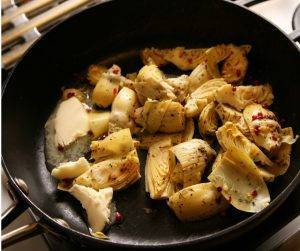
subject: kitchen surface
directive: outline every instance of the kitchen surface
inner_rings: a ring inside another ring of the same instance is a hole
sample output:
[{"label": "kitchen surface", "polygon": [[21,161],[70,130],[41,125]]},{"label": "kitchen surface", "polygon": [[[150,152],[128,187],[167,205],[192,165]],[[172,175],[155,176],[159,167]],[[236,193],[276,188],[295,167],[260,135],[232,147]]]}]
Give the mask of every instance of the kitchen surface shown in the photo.
[{"label": "kitchen surface", "polygon": [[[257,227],[250,233],[244,234],[240,240],[229,243],[222,248],[225,250],[229,249],[234,250],[249,249],[262,251],[265,250],[278,250],[282,251],[293,250],[300,250],[300,187],[298,186],[285,203],[269,218]],[[269,0],[257,4],[250,7],[251,10],[262,15],[280,28],[289,35],[298,23],[292,19],[298,20],[299,26],[300,14],[300,0]],[[25,251],[37,250],[41,251],[56,250],[76,250],[77,247],[56,238],[48,234],[34,237],[16,244],[5,250],[14,251],[20,250]],[[31,211],[28,210],[24,213],[5,229],[2,233],[5,233],[24,225],[29,224],[34,221],[34,217]],[[2,170],[1,180],[2,178],[1,193],[2,213],[11,205],[12,200],[7,191],[6,182],[6,177]],[[33,27],[27,31],[27,39],[26,48],[37,38],[40,36],[39,32]],[[14,59],[8,58],[9,54],[7,57],[8,63],[5,67],[15,61],[19,56],[14,55]],[[78,7],[82,7],[86,3],[81,3]],[[245,247],[243,243],[248,243],[249,247]],[[298,6],[298,14],[294,13]],[[298,19],[293,16],[298,15]],[[2,67],[4,66],[2,61]]]}]

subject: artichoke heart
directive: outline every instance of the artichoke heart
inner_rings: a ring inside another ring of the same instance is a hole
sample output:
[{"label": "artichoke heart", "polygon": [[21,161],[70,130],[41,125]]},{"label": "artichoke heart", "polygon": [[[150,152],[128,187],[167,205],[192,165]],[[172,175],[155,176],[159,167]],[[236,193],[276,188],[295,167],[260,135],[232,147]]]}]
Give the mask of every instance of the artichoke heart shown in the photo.
[{"label": "artichoke heart", "polygon": [[201,62],[191,73],[189,77],[189,93],[190,93],[194,92],[197,89],[203,84],[209,80],[213,78],[212,77],[209,72],[207,62],[203,61],[205,62]]},{"label": "artichoke heart", "polygon": [[112,113],[108,112],[109,111],[97,112],[93,111],[88,113],[89,118],[89,122],[90,128],[94,136],[94,138],[97,138],[107,133],[108,131],[110,114]]},{"label": "artichoke heart", "polygon": [[228,203],[222,195],[214,186],[211,182],[207,183],[203,183],[190,186],[183,189],[179,191],[174,194],[169,198],[168,205],[174,212],[178,218],[182,221],[192,221],[204,219],[208,218],[219,213],[223,211],[228,207]]},{"label": "artichoke heart", "polygon": [[273,165],[273,163],[258,147],[244,136],[238,129],[236,125],[230,122],[226,122],[221,128],[220,126],[216,132],[216,135],[219,143],[223,149],[225,151],[233,147],[237,147],[238,148],[246,154],[250,156],[251,159],[256,162],[259,161],[263,164],[265,164],[271,166]]},{"label": "artichoke heart", "polygon": [[139,143],[139,148],[148,150],[149,149],[151,145],[155,144],[161,141],[163,141],[167,139],[170,139],[172,144],[175,145],[181,143],[183,137],[181,133],[165,134],[159,133],[157,134],[149,134],[141,135],[139,139],[140,145]]},{"label": "artichoke heart", "polygon": [[[194,122],[192,118],[188,118],[186,121],[185,129],[182,133],[182,137],[181,142],[185,142],[190,140],[193,139],[194,134],[195,130]],[[179,141],[178,143],[180,143]]]},{"label": "artichoke heart", "polygon": [[175,100],[176,96],[174,93],[174,88],[167,83],[164,74],[160,71],[156,65],[147,65],[140,69],[140,70],[134,83],[134,88],[137,94],[139,101],[142,105],[146,102],[148,98],[155,100],[169,100],[167,99]]},{"label": "artichoke heart", "polygon": [[216,91],[215,95],[218,102],[224,104],[228,104],[236,109],[240,111],[244,109],[248,105],[253,103],[257,103],[270,106],[273,102],[274,97],[273,95],[271,86],[269,84],[254,86],[248,85],[250,86],[233,86],[229,84],[224,85]]},{"label": "artichoke heart", "polygon": [[252,138],[251,135],[249,128],[243,116],[243,113],[240,112],[236,110],[235,109],[223,104],[218,104],[215,109],[221,120],[224,125],[226,122],[230,122],[234,123],[243,134],[248,138]]},{"label": "artichoke heart", "polygon": [[209,135],[214,135],[218,127],[218,121],[217,114],[215,110],[215,106],[216,107],[214,102],[211,102],[203,109],[199,117],[199,127],[200,133],[202,136]]},{"label": "artichoke heart", "polygon": [[130,130],[127,128],[111,134],[106,137],[105,139],[96,141],[92,141],[91,145],[92,157],[96,162],[100,161],[116,156],[124,156],[131,151],[135,149],[133,141],[131,135]]},{"label": "artichoke heart", "polygon": [[140,171],[139,159],[136,150],[133,150],[125,156],[121,157],[116,157],[105,160],[92,165],[90,169],[75,179],[75,183],[81,185],[94,188],[96,190],[108,187],[111,187],[115,190],[119,190],[127,187],[137,181],[140,177],[139,169]]},{"label": "artichoke heart", "polygon": [[212,79],[208,81],[202,85],[187,97],[186,105],[185,106],[186,116],[189,117],[193,117],[199,115],[200,113],[208,103],[213,102],[215,99],[215,94],[218,89],[223,86],[227,84],[223,79],[219,78],[220,79]]},{"label": "artichoke heart", "polygon": [[170,137],[169,139],[165,139],[154,144],[150,146],[148,153],[147,158],[145,169],[145,181],[146,191],[150,193],[150,197],[153,199],[159,199],[168,198],[174,193],[173,185],[170,179],[170,174],[175,164],[175,158],[172,152],[168,151],[172,144]]},{"label": "artichoke heart", "polygon": [[91,188],[75,184],[68,190],[75,198],[81,202],[82,206],[86,211],[89,225],[93,233],[101,232],[109,221],[110,211],[109,206],[111,202],[113,195],[113,191],[111,187],[110,187],[97,191]]},{"label": "artichoke heart", "polygon": [[177,97],[175,101],[182,103],[185,99],[188,93],[189,87],[189,77],[186,75],[182,75],[180,76],[175,78],[169,78],[166,80],[168,84],[174,88],[174,93]]},{"label": "artichoke heart", "polygon": [[177,163],[171,175],[171,177],[176,189],[178,188],[185,187],[199,183],[204,172],[204,170],[208,163],[216,153],[208,144],[206,141],[199,139],[194,139],[184,142],[172,147],[171,150],[173,152],[179,163]]},{"label": "artichoke heart", "polygon": [[125,128],[129,128],[134,133],[135,125],[133,118],[135,108],[137,104],[137,98],[136,93],[132,90],[126,87],[123,87],[114,100],[112,104],[111,112],[109,120],[109,133],[113,133]]},{"label": "artichoke heart", "polygon": [[254,141],[257,145],[262,147],[268,151],[273,151],[279,148],[281,143],[281,127],[278,122],[274,113],[268,110],[263,108],[260,104],[251,104],[246,107],[243,112],[244,117],[246,122],[249,127],[252,137]]},{"label": "artichoke heart", "polygon": [[268,189],[258,169],[250,157],[245,152],[238,149],[238,148],[234,146],[226,151],[223,156],[220,164],[216,166],[208,177],[208,178],[216,188],[218,188],[231,205],[242,211],[249,212],[258,212],[267,207],[270,201],[270,197]]}]

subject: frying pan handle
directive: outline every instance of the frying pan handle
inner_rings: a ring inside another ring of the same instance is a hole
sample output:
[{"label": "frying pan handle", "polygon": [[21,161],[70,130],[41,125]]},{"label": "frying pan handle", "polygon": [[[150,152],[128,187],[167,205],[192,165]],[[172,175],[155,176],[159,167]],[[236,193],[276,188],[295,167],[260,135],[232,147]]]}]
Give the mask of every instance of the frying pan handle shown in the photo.
[{"label": "frying pan handle", "polygon": [[[5,211],[1,216],[1,227],[2,231],[5,228],[21,214],[25,211],[27,210],[28,206],[25,202],[17,198],[13,191],[13,190],[9,182],[7,184],[8,191],[14,201],[12,205],[8,208]],[[15,179],[16,183],[25,194],[28,194],[28,188],[25,182],[21,179]]]}]

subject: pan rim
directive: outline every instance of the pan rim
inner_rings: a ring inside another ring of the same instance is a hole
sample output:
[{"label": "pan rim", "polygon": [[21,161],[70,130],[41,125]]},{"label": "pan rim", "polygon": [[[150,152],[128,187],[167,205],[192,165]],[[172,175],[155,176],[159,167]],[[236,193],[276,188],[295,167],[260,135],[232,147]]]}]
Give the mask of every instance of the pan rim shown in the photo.
[{"label": "pan rim", "polygon": [[[30,208],[45,220],[48,225],[54,228],[56,232],[74,239],[77,237],[84,240],[85,243],[90,243],[113,247],[121,247],[146,249],[155,249],[160,248],[184,246],[203,243],[209,241],[228,235],[234,231],[243,229],[248,226],[249,230],[253,228],[272,213],[278,207],[283,203],[290,194],[300,183],[300,168],[297,174],[279,195],[270,202],[269,206],[264,209],[229,227],[222,230],[218,231],[211,235],[206,235],[201,237],[197,237],[193,240],[181,240],[180,242],[168,243],[159,243],[154,246],[150,244],[136,244],[122,243],[102,240],[87,234],[77,231],[77,230],[65,227],[59,224],[44,211],[37,206],[29,197],[20,190],[11,174],[2,154],[2,167],[10,182],[14,189]],[[49,32],[66,21],[73,19],[92,8],[96,8],[100,3],[87,8],[58,22],[42,36],[36,40],[24,54],[19,62],[14,67],[4,83],[2,90],[2,97],[5,95],[8,84],[11,78],[15,73],[25,57],[29,54],[36,44],[42,39],[46,39]],[[237,4],[228,0],[221,0],[219,1],[233,6],[237,8],[241,8],[249,12],[259,18],[267,24],[278,30],[288,41],[300,54],[300,49],[290,37],[280,28],[260,15],[245,7]],[[111,0],[101,3],[101,6],[108,5],[122,0]],[[243,233],[241,230],[236,236]],[[256,218],[257,222],[253,223]],[[251,221],[252,225],[248,225]]]}]

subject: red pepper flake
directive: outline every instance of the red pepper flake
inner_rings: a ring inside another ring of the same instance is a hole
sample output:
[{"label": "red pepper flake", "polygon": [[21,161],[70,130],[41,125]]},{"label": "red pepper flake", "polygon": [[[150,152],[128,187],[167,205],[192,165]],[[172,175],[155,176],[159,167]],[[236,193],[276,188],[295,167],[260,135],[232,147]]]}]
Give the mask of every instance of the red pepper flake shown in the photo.
[{"label": "red pepper flake", "polygon": [[231,203],[232,199],[231,195],[230,197],[229,195],[228,202]]},{"label": "red pepper flake", "polygon": [[118,94],[118,88],[114,88],[113,91],[114,96],[115,95]]},{"label": "red pepper flake", "polygon": [[260,130],[260,126],[259,125],[255,125],[254,127],[254,131],[255,135],[259,135]]},{"label": "red pepper flake", "polygon": [[186,54],[184,50],[181,50],[179,53],[179,57],[181,58]]},{"label": "red pepper flake", "polygon": [[241,70],[239,69],[237,69],[236,72],[237,77],[240,77],[241,75]]},{"label": "red pepper flake", "polygon": [[64,151],[64,147],[60,145],[58,145],[57,149],[59,149],[57,150],[61,152]]},{"label": "red pepper flake", "polygon": [[114,68],[112,71],[112,73],[116,74],[120,74],[118,73],[120,72],[118,68]]},{"label": "red pepper flake", "polygon": [[115,220],[117,224],[121,223],[123,221],[123,217],[121,213],[120,212],[116,212],[115,215]]},{"label": "red pepper flake", "polygon": [[236,86],[233,86],[232,89],[233,92],[237,91],[236,90]]},{"label": "red pepper flake", "polygon": [[270,106],[266,103],[262,105],[263,108],[268,109],[269,107]]},{"label": "red pepper flake", "polygon": [[67,94],[67,98],[70,98],[76,95],[75,94],[74,92],[70,92]]},{"label": "red pepper flake", "polygon": [[220,186],[218,186],[217,189],[218,192],[221,192],[222,191],[222,187]]},{"label": "red pepper flake", "polygon": [[258,193],[257,192],[256,190],[253,190],[251,194],[253,197],[256,197]]},{"label": "red pepper flake", "polygon": [[272,136],[272,140],[277,141],[278,140],[277,136],[273,134]]},{"label": "red pepper flake", "polygon": [[186,59],[189,61],[187,62],[191,64],[193,61],[193,59],[191,58]]},{"label": "red pepper flake", "polygon": [[260,112],[256,115],[253,115],[252,117],[252,121],[256,120],[260,120],[264,118],[264,114],[263,116],[262,112]]}]

